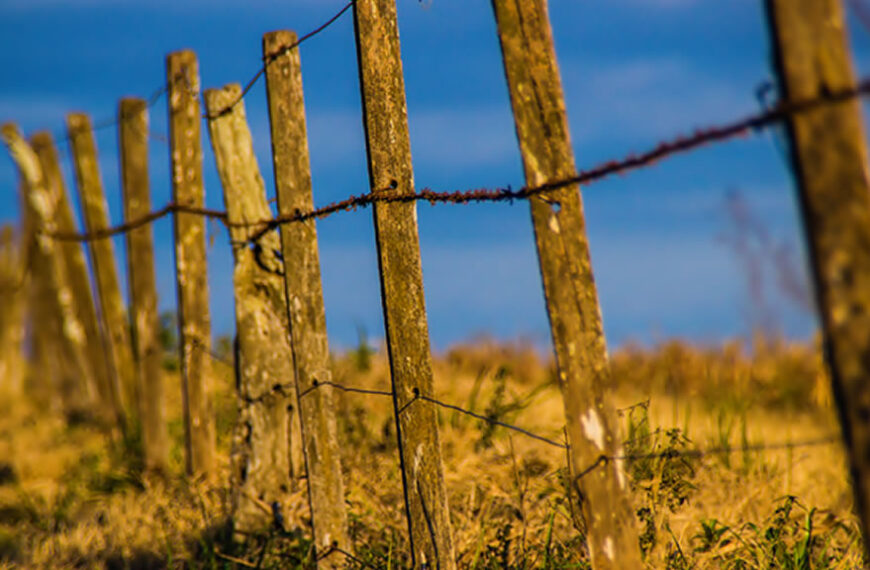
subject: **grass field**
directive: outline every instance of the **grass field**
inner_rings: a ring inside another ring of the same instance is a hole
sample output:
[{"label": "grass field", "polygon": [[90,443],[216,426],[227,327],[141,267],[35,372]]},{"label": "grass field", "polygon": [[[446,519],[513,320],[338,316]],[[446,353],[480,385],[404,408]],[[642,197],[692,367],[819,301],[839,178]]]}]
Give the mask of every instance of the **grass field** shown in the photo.
[{"label": "grass field", "polygon": [[[843,454],[838,441],[801,447],[801,443],[838,433],[817,348],[758,339],[748,348],[737,342],[713,348],[695,347],[675,341],[652,348],[624,347],[612,355],[614,388],[627,453],[648,456],[628,462],[642,546],[649,568],[861,568],[864,561]],[[0,394],[0,567],[43,568],[290,568],[311,566],[310,531],[303,479],[282,503],[285,525],[239,546],[227,540],[228,492],[225,486],[186,481],[182,476],[182,431],[177,374],[167,371],[171,394],[172,473],[162,480],[142,477],[134,443],[107,445],[104,436],[88,424],[69,425],[46,405],[9,394]],[[564,450],[448,409],[440,409],[439,417],[452,520],[460,568],[587,568],[582,521],[566,495]],[[348,567],[404,568],[407,544],[391,402],[386,397],[339,393],[340,424],[354,552]],[[436,396],[442,400],[561,442],[564,413],[551,365],[524,344],[500,345],[482,340],[436,356]],[[335,380],[343,385],[381,389],[390,387],[384,355],[358,349],[335,359]],[[229,436],[234,414],[230,370],[217,362],[215,384],[223,482],[226,478]],[[680,452],[734,448],[734,452],[688,455]],[[756,445],[796,444],[758,451]]]}]

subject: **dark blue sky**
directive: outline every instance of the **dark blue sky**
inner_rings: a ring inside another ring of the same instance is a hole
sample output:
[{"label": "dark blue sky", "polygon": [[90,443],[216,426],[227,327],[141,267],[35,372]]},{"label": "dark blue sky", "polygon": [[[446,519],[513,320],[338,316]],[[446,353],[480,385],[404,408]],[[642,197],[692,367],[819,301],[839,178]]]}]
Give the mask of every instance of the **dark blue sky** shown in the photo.
[{"label": "dark blue sky", "polygon": [[[592,185],[583,191],[594,265],[610,344],[683,335],[708,342],[745,333],[762,323],[803,338],[815,327],[813,318],[782,292],[770,250],[791,250],[794,266],[802,270],[802,251],[791,183],[775,133],[769,132],[679,156],[651,168]],[[760,110],[755,90],[772,76],[761,0],[551,0],[550,7],[578,167],[648,147],[663,138]],[[198,53],[204,87],[247,81],[259,66],[261,34],[284,27],[304,34],[338,11],[344,0],[188,0],[0,0],[0,120],[17,121],[27,133],[42,128],[61,134],[67,111],[86,111],[98,120],[114,115],[120,96],[148,96],[163,83],[165,53],[187,47]],[[416,184],[441,190],[522,183],[522,174],[490,3],[483,0],[399,0],[400,27]],[[549,339],[527,205],[433,206],[418,205],[426,295],[433,343],[437,349],[484,332],[500,338],[526,337],[543,344]],[[352,21],[349,14],[301,48],[315,200],[320,205],[368,190]],[[319,222],[327,318],[334,346],[354,344],[359,324],[373,337],[383,336],[371,210],[358,210]],[[231,258],[224,229],[213,224],[214,245],[208,250],[214,333],[233,333]],[[726,196],[736,192],[767,233],[768,247],[757,238],[748,242],[762,266],[762,286],[752,294],[745,256],[736,255]],[[166,101],[162,100],[152,109],[152,188],[156,207],[169,200],[168,148],[157,139],[166,134]],[[272,179],[264,88],[261,82],[245,100],[263,175],[271,194]],[[175,306],[169,219],[155,223],[158,280],[162,308]],[[110,128],[97,135],[112,220],[120,221],[116,132]],[[16,171],[6,154],[0,160],[0,222],[17,220]],[[206,137],[204,141],[207,205],[222,209],[222,192]],[[856,25],[851,38],[859,61],[868,61],[870,32]],[[71,168],[66,157],[63,164],[71,187]],[[123,240],[114,245],[123,260]]]}]

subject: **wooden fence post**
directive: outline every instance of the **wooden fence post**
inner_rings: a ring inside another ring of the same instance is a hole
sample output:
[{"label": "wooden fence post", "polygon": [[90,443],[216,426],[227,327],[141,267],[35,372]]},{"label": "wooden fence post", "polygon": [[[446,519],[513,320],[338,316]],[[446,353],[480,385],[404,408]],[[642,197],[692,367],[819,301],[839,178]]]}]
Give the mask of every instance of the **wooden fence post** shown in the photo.
[{"label": "wooden fence post", "polygon": [[[211,345],[211,331],[208,297],[205,220],[197,214],[176,212],[174,218],[175,253],[182,384],[184,404],[186,455],[187,473],[211,477],[215,454],[215,426],[209,386],[211,365],[208,359]],[[201,120],[199,100],[200,83],[197,60],[194,52],[184,50],[167,55],[167,72],[173,200],[177,204],[202,208],[204,204],[204,190],[202,170]]]},{"label": "wooden fence post", "polygon": [[[117,429],[123,429],[124,414],[120,395],[113,387],[112,378],[103,341],[103,332],[98,317],[83,247],[78,241],[58,241],[57,246],[64,260],[69,287],[78,319],[84,331],[87,360],[101,406],[100,415],[108,422],[114,422]],[[46,182],[57,200],[55,221],[58,231],[68,233],[77,233],[77,228],[68,193],[61,173],[57,151],[52,135],[47,131],[35,133],[31,137],[31,144],[39,159]]]},{"label": "wooden fence post", "polygon": [[[615,411],[605,392],[609,383],[610,371],[600,312],[589,252],[579,187],[575,185],[535,196],[530,201],[540,266],[565,409],[571,473],[588,527],[587,541],[594,568],[638,568],[642,566],[635,520],[629,501],[625,475],[620,461],[606,462],[583,477],[584,470],[599,461],[600,456],[620,455]],[[560,79],[545,0],[493,0],[493,4],[527,185],[534,186],[572,176],[576,173]]]},{"label": "wooden fence post", "polygon": [[15,125],[5,124],[0,129],[0,134],[18,167],[24,183],[26,196],[26,215],[30,216],[35,239],[34,264],[39,270],[40,286],[36,289],[43,296],[35,301],[45,308],[45,312],[37,312],[34,316],[47,321],[38,325],[49,327],[50,346],[58,352],[44,356],[54,362],[62,400],[67,414],[87,414],[91,408],[93,394],[89,392],[86,382],[88,371],[84,350],[84,331],[78,320],[72,301],[72,296],[66,283],[66,272],[63,258],[57,250],[56,241],[45,233],[56,230],[56,199],[46,181],[37,155],[23,138]]},{"label": "wooden fence post", "polygon": [[25,368],[22,342],[24,337],[24,315],[22,299],[25,291],[26,274],[24,250],[21,246],[24,242],[21,232],[18,236],[11,225],[4,224],[0,229],[0,386],[9,396],[16,397],[22,393],[24,372]]},{"label": "wooden fence post", "polygon": [[241,86],[233,84],[220,89],[209,89],[204,92],[206,111],[209,116],[209,133],[222,185],[235,264],[233,276],[238,349],[237,380],[239,415],[233,440],[233,528],[247,535],[268,529],[273,517],[259,505],[281,504],[290,490],[290,462],[288,442],[288,420],[297,408],[286,304],[282,283],[283,265],[279,252],[280,244],[275,232],[265,233],[254,245],[248,241],[261,227],[252,224],[272,217],[257,163],[242,100],[226,111],[241,95]]},{"label": "wooden fence post", "polygon": [[[287,302],[294,362],[307,464],[309,496],[317,553],[324,554],[332,545],[348,552],[352,548],[348,535],[348,526],[332,387],[326,383],[332,380],[315,220],[281,226]],[[296,34],[289,31],[277,31],[263,35],[263,56],[266,61],[273,59],[266,72],[274,172],[279,214],[285,215],[313,210],[313,203],[299,49],[288,50],[296,41]],[[319,560],[319,567],[336,568],[345,566],[343,558],[336,554]]]},{"label": "wooden fence post", "polygon": [[[113,244],[110,238],[90,240],[88,246],[95,279],[100,314],[104,326],[108,360],[114,373],[113,389],[117,391],[128,419],[125,427],[129,427],[129,415],[136,400],[135,385],[135,371],[130,340],[128,316],[122,299]],[[90,118],[81,112],[67,115],[67,128],[74,161],[74,172],[81,203],[85,229],[89,233],[110,227],[105,196],[100,173],[96,147]]]},{"label": "wooden fence post", "polygon": [[[126,233],[126,243],[131,326],[134,356],[137,370],[139,400],[138,409],[142,432],[145,467],[150,472],[166,472],[169,441],[165,414],[162,361],[162,351],[158,340],[159,328],[158,305],[154,259],[152,226],[148,224]],[[119,108],[119,132],[120,164],[125,221],[135,220],[149,213],[151,208],[148,162],[148,118],[146,101],[140,99],[129,98],[121,100]]]},{"label": "wooden fence post", "polygon": [[[868,180],[866,140],[861,117],[861,101],[857,99],[827,105],[789,117],[786,123],[790,142],[791,160],[797,181],[804,224],[808,235],[812,274],[823,325],[826,354],[850,466],[857,512],[862,522],[865,550],[870,542],[870,332],[870,184]],[[781,95],[786,102],[802,101],[853,88],[855,81],[851,65],[842,6],[839,0],[766,0]]]},{"label": "wooden fence post", "polygon": [[[399,448],[414,567],[425,566],[452,570],[456,565],[436,416],[434,405],[424,400],[414,401],[420,394],[431,397],[433,393],[433,377],[424,294],[415,203],[380,203],[374,204],[374,219],[379,259],[382,299],[395,407]],[[395,0],[358,0],[353,7],[371,192],[414,193],[413,176]]]}]

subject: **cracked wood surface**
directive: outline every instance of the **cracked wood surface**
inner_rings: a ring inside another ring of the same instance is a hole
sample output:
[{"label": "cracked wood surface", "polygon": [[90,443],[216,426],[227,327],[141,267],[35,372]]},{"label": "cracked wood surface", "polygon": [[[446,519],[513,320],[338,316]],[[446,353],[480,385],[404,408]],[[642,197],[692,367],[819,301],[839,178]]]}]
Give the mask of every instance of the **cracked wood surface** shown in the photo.
[{"label": "cracked wood surface", "polygon": [[[530,199],[539,262],[565,410],[570,466],[577,498],[587,525],[587,541],[594,568],[642,568],[635,520],[630,505],[622,461],[607,462],[581,479],[577,476],[602,455],[612,456],[621,454],[614,408],[605,389],[609,382],[610,368],[589,251],[579,187],[575,185],[539,195]],[[545,0],[492,0],[527,185],[534,186],[572,176],[576,173],[558,67]]]},{"label": "cracked wood surface", "polygon": [[[298,463],[292,465],[288,437],[291,421],[298,422],[292,355],[283,280],[284,266],[280,253],[280,243],[276,232],[265,233],[253,246],[247,242],[258,228],[231,226],[229,230],[234,259],[233,278],[238,349],[236,358],[239,413],[231,450],[234,530],[243,533],[254,533],[268,529],[272,522],[272,514],[261,508],[262,504],[282,503],[290,490],[290,473],[301,476],[301,444],[290,441],[299,451]],[[228,112],[221,112],[240,97],[241,86],[233,84],[220,89],[205,90],[204,97],[207,114],[214,117],[208,121],[210,138],[222,184],[228,223],[242,224],[270,218],[271,214],[266,197],[264,184],[254,155],[252,139],[245,116],[244,103],[240,101]]]},{"label": "cracked wood surface", "polygon": [[[456,567],[455,556],[435,409],[431,403],[415,399],[415,393],[433,395],[433,378],[420,255],[416,203],[379,203],[374,204],[374,220],[379,262],[382,301],[397,424],[398,441],[411,542],[412,566],[448,569]],[[371,192],[414,193],[414,185],[395,0],[358,0],[353,6]]]},{"label": "cracked wood surface", "polygon": [[[332,381],[315,220],[286,225],[280,227],[285,273],[285,282],[295,374],[298,395],[318,383],[318,388],[298,397],[308,477],[309,500],[312,516],[316,553],[325,553],[333,545],[345,551],[351,552],[336,420],[333,387],[321,383]],[[274,60],[266,71],[274,169],[279,215],[291,215],[297,211],[313,211],[313,203],[299,49],[293,49]],[[295,43],[296,35],[288,30],[265,34],[263,41],[263,55],[268,57]],[[331,555],[317,562],[319,568],[342,568],[346,562],[342,556]]]},{"label": "cracked wood surface", "polygon": [[[870,539],[870,184],[868,178],[866,139],[861,116],[861,99],[853,99],[790,116],[786,123],[790,146],[790,156],[797,183],[803,220],[808,236],[812,272],[824,333],[825,353],[846,446],[855,495],[855,508],[862,522],[865,550]],[[767,0],[766,4],[780,89],[785,101],[808,100],[855,86],[842,4],[839,0]]]}]

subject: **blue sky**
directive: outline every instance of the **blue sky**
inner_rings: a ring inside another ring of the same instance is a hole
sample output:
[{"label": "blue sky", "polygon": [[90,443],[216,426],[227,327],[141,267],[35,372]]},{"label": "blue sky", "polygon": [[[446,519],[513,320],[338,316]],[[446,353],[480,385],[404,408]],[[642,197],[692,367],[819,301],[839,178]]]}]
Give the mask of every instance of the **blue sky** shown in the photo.
[{"label": "blue sky", "polygon": [[[678,336],[712,342],[739,335],[762,323],[803,339],[816,327],[813,317],[780,290],[770,254],[759,254],[764,284],[752,294],[744,257],[736,255],[726,196],[736,192],[776,246],[792,251],[795,267],[802,268],[802,250],[791,182],[775,133],[769,132],[693,152],[583,189],[593,261],[610,345]],[[664,138],[760,110],[756,89],[772,76],[761,0],[550,0],[550,9],[578,168],[647,147]],[[98,120],[114,115],[120,96],[147,96],[163,84],[165,53],[186,47],[197,51],[204,87],[247,81],[259,66],[261,34],[283,28],[305,33],[339,10],[344,0],[0,0],[0,120],[17,121],[26,132],[47,128],[61,135],[67,111],[86,111]],[[483,0],[399,0],[399,15],[416,185],[441,190],[523,183],[522,173],[490,3]],[[482,333],[505,339],[524,337],[545,345],[548,332],[527,204],[460,206],[418,206],[426,296],[432,341],[437,350]],[[320,205],[368,190],[352,20],[349,14],[301,48],[315,203]],[[354,345],[359,324],[373,337],[383,336],[371,210],[333,216],[318,223],[330,339],[336,347]],[[233,334],[231,255],[223,227],[210,225],[215,240],[209,250],[211,303],[214,334]],[[264,87],[261,82],[245,99],[261,168],[271,195],[272,178]],[[112,220],[121,220],[116,131],[100,130],[97,140]],[[163,309],[175,306],[170,223],[168,219],[155,224],[158,283]],[[0,222],[17,220],[17,175],[11,158],[0,152]],[[168,148],[154,139],[151,152],[152,193],[155,207],[169,200]],[[204,137],[207,205],[222,209],[222,193],[208,142]],[[870,62],[870,32],[855,23],[851,41],[858,61]],[[151,111],[152,132],[166,135],[166,103],[163,99]],[[62,164],[72,191],[69,159]],[[123,240],[114,245],[123,261]]]}]

